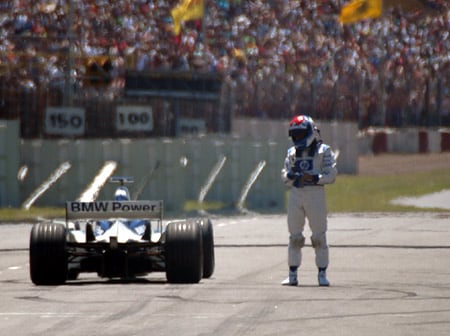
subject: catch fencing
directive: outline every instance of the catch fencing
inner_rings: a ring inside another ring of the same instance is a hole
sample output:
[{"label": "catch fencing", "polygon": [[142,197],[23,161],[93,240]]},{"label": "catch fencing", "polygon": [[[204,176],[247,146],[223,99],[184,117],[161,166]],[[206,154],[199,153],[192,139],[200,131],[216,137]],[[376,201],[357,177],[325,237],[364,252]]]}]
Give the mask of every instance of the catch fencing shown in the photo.
[{"label": "catch fencing", "polygon": [[361,131],[372,126],[397,128],[412,127],[450,127],[450,81],[447,70],[416,80],[407,73],[393,79],[374,82],[359,74],[342,76],[335,81],[321,80],[312,76],[305,78],[286,76],[267,76],[258,80],[242,81],[217,74],[175,73],[148,73],[128,72],[125,77],[108,85],[96,86],[74,86],[68,96],[65,84],[57,83],[40,84],[11,77],[0,77],[0,119],[19,119],[21,137],[29,139],[127,137],[137,138],[164,137],[216,133],[230,133],[234,118],[255,118],[263,120],[287,120],[298,114],[307,114],[318,120],[356,123]]}]

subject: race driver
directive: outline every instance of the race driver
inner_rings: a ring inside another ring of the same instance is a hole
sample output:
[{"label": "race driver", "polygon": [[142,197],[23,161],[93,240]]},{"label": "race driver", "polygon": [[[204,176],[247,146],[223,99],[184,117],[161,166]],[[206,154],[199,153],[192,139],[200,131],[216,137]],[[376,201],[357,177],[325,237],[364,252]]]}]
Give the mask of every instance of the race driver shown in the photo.
[{"label": "race driver", "polygon": [[298,286],[297,272],[302,263],[302,248],[305,244],[305,238],[303,234],[306,218],[312,233],[311,243],[315,251],[315,262],[318,269],[318,286],[330,286],[326,273],[329,262],[329,252],[326,235],[327,231],[327,212],[324,185],[334,183],[337,173],[335,156],[330,146],[323,143],[320,137],[320,133],[311,117],[304,115],[300,115],[291,119],[289,127],[289,135],[293,142],[293,146],[288,149],[281,175],[283,181],[290,189],[288,205],[287,221],[289,234],[288,255],[289,276],[283,281],[281,285]]}]

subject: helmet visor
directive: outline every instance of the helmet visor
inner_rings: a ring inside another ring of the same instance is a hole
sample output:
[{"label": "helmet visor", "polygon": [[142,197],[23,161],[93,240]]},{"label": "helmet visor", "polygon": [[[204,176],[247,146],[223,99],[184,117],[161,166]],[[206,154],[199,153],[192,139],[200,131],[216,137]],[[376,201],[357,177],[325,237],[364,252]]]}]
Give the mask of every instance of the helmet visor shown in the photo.
[{"label": "helmet visor", "polygon": [[310,127],[306,129],[299,129],[291,130],[288,134],[292,137],[293,141],[300,141],[308,137],[311,133]]}]

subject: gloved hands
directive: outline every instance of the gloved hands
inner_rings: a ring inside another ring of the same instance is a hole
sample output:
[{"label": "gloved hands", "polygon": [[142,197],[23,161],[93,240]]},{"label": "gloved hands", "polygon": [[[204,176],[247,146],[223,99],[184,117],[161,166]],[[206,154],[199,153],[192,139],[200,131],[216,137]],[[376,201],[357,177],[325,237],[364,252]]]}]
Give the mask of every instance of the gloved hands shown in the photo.
[{"label": "gloved hands", "polygon": [[303,181],[304,175],[302,172],[293,170],[289,170],[287,173],[287,177],[288,179],[293,180],[293,186],[297,188],[302,187],[304,182]]},{"label": "gloved hands", "polygon": [[317,184],[319,177],[318,175],[314,175],[297,171],[293,170],[289,170],[287,173],[287,178],[293,181],[293,186],[297,188],[302,187],[303,187],[305,183],[310,185],[315,184]]},{"label": "gloved hands", "polygon": [[303,177],[303,173],[301,172],[296,171],[292,170],[289,170],[287,173],[287,178],[291,180],[295,180],[300,179]]},{"label": "gloved hands", "polygon": [[318,183],[319,177],[317,174],[313,174],[315,175],[305,173],[304,176],[304,182],[308,184],[316,184]]}]

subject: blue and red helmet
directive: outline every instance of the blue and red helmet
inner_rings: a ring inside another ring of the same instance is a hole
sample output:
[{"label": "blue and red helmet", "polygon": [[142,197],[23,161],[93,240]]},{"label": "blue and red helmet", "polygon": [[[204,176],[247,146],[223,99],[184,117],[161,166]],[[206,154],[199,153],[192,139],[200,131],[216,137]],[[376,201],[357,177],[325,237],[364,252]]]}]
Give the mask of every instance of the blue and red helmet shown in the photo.
[{"label": "blue and red helmet", "polygon": [[290,121],[289,130],[289,136],[291,137],[294,144],[296,148],[302,150],[308,147],[313,143],[316,138],[317,129],[312,118],[308,116],[304,115],[300,115],[295,117]]},{"label": "blue and red helmet", "polygon": [[130,199],[130,194],[128,190],[125,186],[122,186],[118,187],[115,193],[114,198],[117,201],[129,201]]}]

